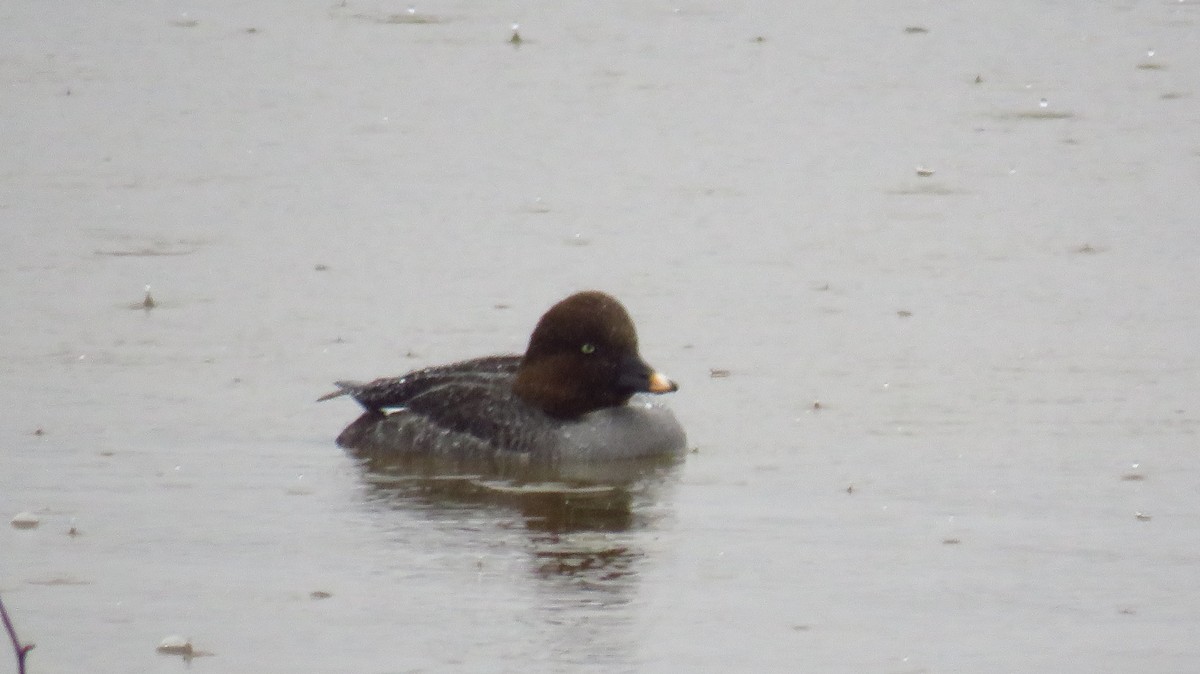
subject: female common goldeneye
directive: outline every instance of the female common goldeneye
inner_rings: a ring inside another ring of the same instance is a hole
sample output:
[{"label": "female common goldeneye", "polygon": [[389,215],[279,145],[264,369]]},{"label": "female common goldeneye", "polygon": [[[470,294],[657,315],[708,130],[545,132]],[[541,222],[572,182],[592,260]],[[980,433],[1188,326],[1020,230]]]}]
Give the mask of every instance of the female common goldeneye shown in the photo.
[{"label": "female common goldeneye", "polygon": [[678,385],[646,364],[639,354],[635,327],[625,308],[614,298],[599,291],[585,291],[570,296],[549,308],[536,325],[524,355],[491,356],[418,370],[399,377],[378,379],[368,383],[336,381],[339,390],[319,400],[349,395],[367,410],[336,439],[340,446],[376,455],[443,458],[456,462],[465,460],[544,465],[680,455],[687,437],[671,411],[645,394],[676,392]]}]

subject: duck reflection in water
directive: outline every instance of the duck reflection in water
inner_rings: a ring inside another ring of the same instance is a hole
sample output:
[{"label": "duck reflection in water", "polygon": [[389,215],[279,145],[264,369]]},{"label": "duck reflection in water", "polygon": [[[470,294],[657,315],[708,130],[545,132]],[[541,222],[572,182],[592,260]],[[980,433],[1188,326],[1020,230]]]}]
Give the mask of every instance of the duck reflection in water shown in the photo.
[{"label": "duck reflection in water", "polygon": [[353,452],[361,461],[363,479],[369,486],[372,500],[380,500],[400,506],[501,508],[521,512],[525,519],[524,525],[528,530],[562,534],[577,531],[625,531],[636,525],[634,510],[638,505],[653,504],[661,492],[673,479],[682,462],[676,456],[612,462],[599,466],[577,466],[501,471],[493,464],[476,466],[479,470],[472,473],[470,465],[457,460],[452,468],[426,457],[418,459]]},{"label": "duck reflection in water", "polygon": [[593,473],[589,480],[529,480],[528,472],[515,479],[491,474],[448,474],[431,469],[427,461],[397,461],[394,456],[360,455],[368,505],[374,509],[402,510],[439,524],[441,529],[469,545],[517,544],[529,552],[530,573],[545,581],[556,581],[568,590],[599,591],[611,601],[628,601],[643,552],[644,530],[656,528],[662,517],[662,498],[671,490],[681,462],[677,460],[629,461],[607,466],[605,474]]}]

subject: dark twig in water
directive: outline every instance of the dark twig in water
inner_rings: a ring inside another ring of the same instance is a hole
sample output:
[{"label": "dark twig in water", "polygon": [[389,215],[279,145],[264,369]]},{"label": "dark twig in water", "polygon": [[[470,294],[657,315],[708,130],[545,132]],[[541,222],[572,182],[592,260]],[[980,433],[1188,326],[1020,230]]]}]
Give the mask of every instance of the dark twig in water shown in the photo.
[{"label": "dark twig in water", "polygon": [[9,635],[17,658],[19,674],[25,674],[25,660],[27,653],[35,647],[35,644],[22,645],[16,633],[13,625],[1,599],[0,600],[0,616]]}]

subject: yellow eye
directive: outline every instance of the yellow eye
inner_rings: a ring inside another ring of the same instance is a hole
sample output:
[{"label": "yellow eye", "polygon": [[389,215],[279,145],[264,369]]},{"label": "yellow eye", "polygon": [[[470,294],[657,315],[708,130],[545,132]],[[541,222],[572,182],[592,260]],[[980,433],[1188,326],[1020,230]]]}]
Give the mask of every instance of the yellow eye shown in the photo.
[{"label": "yellow eye", "polygon": [[581,348],[581,352],[584,354],[591,354],[595,352],[596,348],[594,344],[588,343],[584,343]]}]

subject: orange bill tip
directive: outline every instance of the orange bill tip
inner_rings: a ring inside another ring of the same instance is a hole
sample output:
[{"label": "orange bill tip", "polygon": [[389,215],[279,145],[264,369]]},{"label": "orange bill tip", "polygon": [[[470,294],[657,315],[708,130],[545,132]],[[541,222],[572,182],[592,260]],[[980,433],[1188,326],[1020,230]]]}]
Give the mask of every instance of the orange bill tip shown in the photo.
[{"label": "orange bill tip", "polygon": [[663,374],[657,371],[652,373],[649,379],[649,383],[648,390],[653,393],[666,393],[673,392],[678,390],[678,385]]}]

